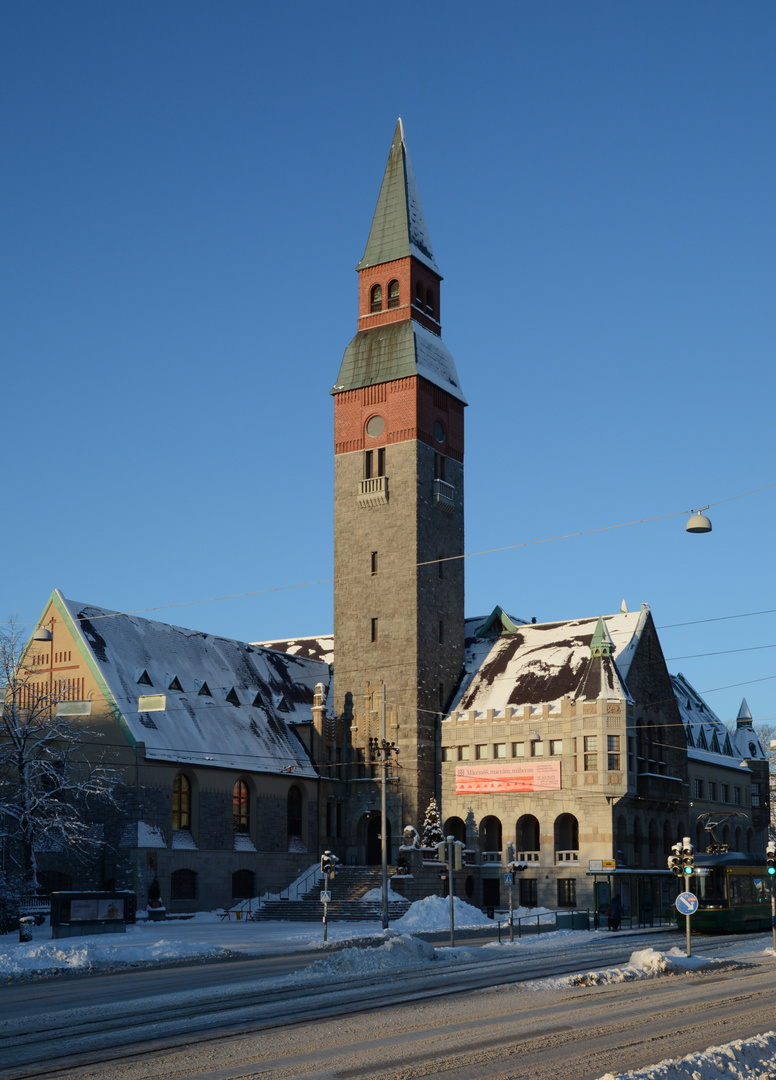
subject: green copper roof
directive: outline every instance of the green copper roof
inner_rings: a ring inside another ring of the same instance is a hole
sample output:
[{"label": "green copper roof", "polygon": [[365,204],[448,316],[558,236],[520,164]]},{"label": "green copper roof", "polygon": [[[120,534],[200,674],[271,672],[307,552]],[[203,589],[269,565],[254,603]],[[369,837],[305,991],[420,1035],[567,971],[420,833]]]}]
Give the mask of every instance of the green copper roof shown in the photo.
[{"label": "green copper roof", "polygon": [[489,617],[476,632],[475,636],[478,638],[485,638],[497,636],[504,634],[514,634],[518,632],[519,628],[509,617],[498,604]]},{"label": "green copper roof", "polygon": [[439,271],[435,262],[411,163],[405,142],[402,122],[399,118],[397,125],[376,208],[364,256],[357,266],[357,270],[413,255],[438,275]]},{"label": "green copper roof", "polygon": [[461,388],[453,358],[439,337],[412,320],[405,319],[359,332],[346,348],[337,381],[331,392],[336,393],[418,375],[424,378],[466,404]]},{"label": "green copper roof", "polygon": [[611,637],[608,632],[601,616],[600,615],[590,644],[591,656],[611,656],[613,649],[613,645]]}]

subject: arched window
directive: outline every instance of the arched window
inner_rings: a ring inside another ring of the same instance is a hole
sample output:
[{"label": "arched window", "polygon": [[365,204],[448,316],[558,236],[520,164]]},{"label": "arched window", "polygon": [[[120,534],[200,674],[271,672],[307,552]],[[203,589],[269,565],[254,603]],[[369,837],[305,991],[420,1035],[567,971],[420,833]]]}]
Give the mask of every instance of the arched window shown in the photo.
[{"label": "arched window", "polygon": [[444,822],[444,831],[445,837],[451,835],[458,841],[466,843],[466,834],[465,823],[458,817],[451,817]]},{"label": "arched window", "polygon": [[180,773],[175,776],[173,784],[172,817],[172,830],[189,830],[191,826],[191,782],[185,774]]},{"label": "arched window", "polygon": [[250,811],[249,794],[247,785],[243,780],[238,780],[233,789],[233,828],[235,833],[248,833],[250,825]]},{"label": "arched window", "polygon": [[497,853],[500,855],[502,844],[502,828],[500,820],[494,816],[488,816],[483,819],[481,826],[481,848],[482,852]]},{"label": "arched window", "polygon": [[388,289],[388,309],[398,308],[399,304],[400,294],[399,287],[399,283],[396,279],[389,282]]},{"label": "arched window", "polygon": [[740,853],[743,849],[742,842],[742,830],[740,826],[737,826],[735,830],[735,846],[734,850]]},{"label": "arched window", "polygon": [[540,840],[539,823],[534,815],[524,815],[517,821],[516,832],[516,842],[518,857],[522,857],[525,854],[537,854],[540,850]]},{"label": "arched window", "polygon": [[382,308],[382,287],[379,283],[372,287],[370,297],[370,309],[371,313],[381,312]]},{"label": "arched window", "polygon": [[435,313],[434,292],[429,288],[426,293],[426,311],[430,316],[434,317]]},{"label": "arched window", "polygon": [[572,815],[567,813],[561,815],[555,820],[554,829],[555,852],[557,857],[561,857],[562,861],[576,861],[572,857],[573,853],[577,853],[579,845],[578,836],[578,820]]},{"label": "arched window", "polygon": [[255,893],[255,876],[254,872],[248,869],[242,869],[232,873],[232,899],[252,899]]},{"label": "arched window", "polygon": [[172,901],[178,901],[195,900],[197,897],[197,876],[196,872],[190,869],[181,869],[171,873],[170,886],[170,896]]},{"label": "arched window", "polygon": [[422,310],[424,306],[424,292],[422,284],[416,281],[415,298],[414,302],[416,306]]},{"label": "arched window", "polygon": [[642,828],[640,819],[637,815],[634,819],[633,830],[634,860],[634,865],[638,866],[641,861],[641,850],[643,842],[642,835]]},{"label": "arched window", "polygon": [[289,837],[302,837],[302,794],[300,789],[294,785],[289,788],[287,799],[287,832]]}]

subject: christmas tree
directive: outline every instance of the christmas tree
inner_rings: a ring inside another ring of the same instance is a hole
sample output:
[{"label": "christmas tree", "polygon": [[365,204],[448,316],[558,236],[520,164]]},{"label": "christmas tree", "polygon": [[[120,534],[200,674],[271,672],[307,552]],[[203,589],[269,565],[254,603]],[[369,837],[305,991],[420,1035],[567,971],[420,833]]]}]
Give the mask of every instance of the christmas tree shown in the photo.
[{"label": "christmas tree", "polygon": [[423,826],[423,847],[434,847],[444,840],[436,799],[432,797],[426,810]]}]

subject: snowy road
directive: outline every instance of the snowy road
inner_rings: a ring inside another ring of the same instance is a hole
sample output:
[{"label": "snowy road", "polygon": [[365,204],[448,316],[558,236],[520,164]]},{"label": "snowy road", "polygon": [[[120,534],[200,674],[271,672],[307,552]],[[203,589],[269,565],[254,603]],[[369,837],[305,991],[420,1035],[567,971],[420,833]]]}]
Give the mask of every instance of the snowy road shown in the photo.
[{"label": "snowy road", "polygon": [[[523,942],[517,949],[438,950],[436,962],[383,972],[337,973],[337,955],[325,957],[303,975],[265,981],[238,976],[254,969],[254,964],[230,965],[232,984],[213,978],[220,965],[207,969],[207,986],[192,985],[203,969],[180,969],[174,974],[185,991],[161,993],[150,972],[146,994],[119,995],[122,976],[111,977],[114,1000],[108,1001],[99,978],[62,982],[59,1008],[49,1003],[31,1022],[32,987],[18,997],[4,992],[0,1051],[1,1077],[68,1077],[133,1080],[178,1076],[196,1078],[385,1076],[406,1079],[424,1076],[531,1077],[596,1077],[608,1072],[770,1029],[776,1016],[776,987],[772,959],[746,960],[751,966],[666,977],[610,987],[541,990],[527,986],[525,981],[625,964],[638,943],[631,936],[573,935],[566,941]],[[714,940],[714,956],[741,951],[741,937]],[[676,935],[652,935],[648,943],[657,948],[678,944]],[[73,1008],[67,990],[77,984],[79,1007]],[[95,990],[89,1003],[84,997],[91,983]],[[37,986],[50,997],[52,986]]]}]

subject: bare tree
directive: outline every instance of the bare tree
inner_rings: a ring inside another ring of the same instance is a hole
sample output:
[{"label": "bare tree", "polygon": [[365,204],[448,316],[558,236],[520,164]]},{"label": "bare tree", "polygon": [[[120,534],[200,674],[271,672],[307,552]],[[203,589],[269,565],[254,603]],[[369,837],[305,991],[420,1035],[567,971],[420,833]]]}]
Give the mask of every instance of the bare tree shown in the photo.
[{"label": "bare tree", "polygon": [[16,881],[25,893],[39,889],[37,854],[40,850],[58,850],[79,861],[85,861],[100,849],[101,833],[87,818],[98,806],[114,804],[113,790],[119,780],[99,744],[100,734],[82,724],[76,717],[58,715],[58,699],[36,669],[23,658],[26,638],[12,622],[8,630],[0,635],[0,697],[3,706],[0,727],[0,839],[3,857],[0,866],[0,880],[8,889]]},{"label": "bare tree", "polygon": [[776,840],[776,724],[772,723],[761,722],[753,725],[769,760],[770,814],[770,838]]}]

